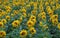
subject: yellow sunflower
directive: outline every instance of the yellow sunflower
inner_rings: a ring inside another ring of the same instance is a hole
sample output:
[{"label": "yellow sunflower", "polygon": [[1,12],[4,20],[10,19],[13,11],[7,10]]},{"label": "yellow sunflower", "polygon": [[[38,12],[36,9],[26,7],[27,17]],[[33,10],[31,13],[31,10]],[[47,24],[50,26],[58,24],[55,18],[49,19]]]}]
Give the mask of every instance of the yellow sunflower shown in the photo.
[{"label": "yellow sunflower", "polygon": [[9,20],[10,20],[10,16],[6,16],[6,19]]},{"label": "yellow sunflower", "polygon": [[3,27],[4,26],[3,22],[0,22],[0,27]]},{"label": "yellow sunflower", "polygon": [[3,22],[5,25],[7,22],[7,20],[6,19],[2,19],[1,22]]},{"label": "yellow sunflower", "polygon": [[52,16],[54,11],[53,10],[49,10],[48,15],[49,13],[50,18]]},{"label": "yellow sunflower", "polygon": [[19,20],[16,20],[12,22],[12,26],[14,27],[18,27],[20,23]]},{"label": "yellow sunflower", "polygon": [[47,7],[49,4],[49,2],[46,1],[45,4]]},{"label": "yellow sunflower", "polygon": [[44,24],[46,25],[43,25],[43,29],[44,28],[48,29],[48,25]]},{"label": "yellow sunflower", "polygon": [[56,14],[51,17],[53,19],[58,19],[58,14]]},{"label": "yellow sunflower", "polygon": [[35,28],[33,27],[30,28],[30,33],[33,34],[37,33],[36,32]]},{"label": "yellow sunflower", "polygon": [[14,10],[14,15],[18,14],[20,12],[18,10]]},{"label": "yellow sunflower", "polygon": [[42,20],[46,21],[46,16],[44,14],[42,17]]},{"label": "yellow sunflower", "polygon": [[22,37],[26,37],[28,33],[26,30],[21,30],[20,35]]},{"label": "yellow sunflower", "polygon": [[60,31],[60,22],[57,26]]},{"label": "yellow sunflower", "polygon": [[47,14],[43,11],[42,13],[41,11],[41,14],[42,16]]},{"label": "yellow sunflower", "polygon": [[52,7],[53,12],[56,8],[55,6],[52,6]]},{"label": "yellow sunflower", "polygon": [[26,10],[23,6],[22,12],[26,13]]},{"label": "yellow sunflower", "polygon": [[58,19],[58,14],[54,15],[53,16],[54,19]]},{"label": "yellow sunflower", "polygon": [[4,31],[0,31],[0,37],[5,37],[6,36],[6,32]]},{"label": "yellow sunflower", "polygon": [[33,16],[33,15],[29,18],[32,19],[36,19],[36,16]]},{"label": "yellow sunflower", "polygon": [[2,0],[0,0],[0,5],[2,2]]},{"label": "yellow sunflower", "polygon": [[10,12],[12,8],[9,6],[5,6],[6,12]]},{"label": "yellow sunflower", "polygon": [[59,24],[58,23],[58,19],[53,19],[52,21],[53,25]]},{"label": "yellow sunflower", "polygon": [[27,23],[28,27],[30,27],[34,26],[33,21],[28,21]]},{"label": "yellow sunflower", "polygon": [[34,15],[36,15],[36,10],[32,10],[34,11],[30,12]]},{"label": "yellow sunflower", "polygon": [[34,22],[33,23],[34,25],[36,23],[36,19],[29,19]]},{"label": "yellow sunflower", "polygon": [[41,26],[43,25],[42,21],[38,24]]},{"label": "yellow sunflower", "polygon": [[22,19],[22,15],[19,19],[20,22],[22,22],[23,18]]}]

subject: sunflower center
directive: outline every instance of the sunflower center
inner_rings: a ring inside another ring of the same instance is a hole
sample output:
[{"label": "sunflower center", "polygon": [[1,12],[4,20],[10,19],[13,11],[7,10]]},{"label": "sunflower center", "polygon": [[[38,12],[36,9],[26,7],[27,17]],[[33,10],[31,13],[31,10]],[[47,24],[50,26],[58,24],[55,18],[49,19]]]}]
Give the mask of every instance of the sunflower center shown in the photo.
[{"label": "sunflower center", "polygon": [[23,31],[21,35],[25,35],[25,31],[24,33]]},{"label": "sunflower center", "polygon": [[30,31],[33,32],[34,32],[34,30]]},{"label": "sunflower center", "polygon": [[14,23],[17,25],[17,22]]},{"label": "sunflower center", "polygon": [[0,24],[1,27],[3,25],[1,24]]},{"label": "sunflower center", "polygon": [[28,24],[31,25],[31,23]]}]

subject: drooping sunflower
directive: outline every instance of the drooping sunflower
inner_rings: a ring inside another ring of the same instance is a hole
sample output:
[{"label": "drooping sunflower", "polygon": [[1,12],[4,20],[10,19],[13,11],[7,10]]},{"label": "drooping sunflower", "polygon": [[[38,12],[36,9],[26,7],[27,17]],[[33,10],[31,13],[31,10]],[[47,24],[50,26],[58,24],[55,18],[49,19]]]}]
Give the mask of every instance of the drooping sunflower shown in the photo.
[{"label": "drooping sunflower", "polygon": [[41,27],[43,24],[43,22],[41,20],[39,24]]},{"label": "drooping sunflower", "polygon": [[20,35],[20,37],[26,37],[28,33],[26,30],[21,30]]},{"label": "drooping sunflower", "polygon": [[45,29],[48,29],[48,25],[44,24],[46,25],[43,25],[44,30]]},{"label": "drooping sunflower", "polygon": [[22,22],[23,18],[22,19],[22,15],[19,19],[20,22]]}]

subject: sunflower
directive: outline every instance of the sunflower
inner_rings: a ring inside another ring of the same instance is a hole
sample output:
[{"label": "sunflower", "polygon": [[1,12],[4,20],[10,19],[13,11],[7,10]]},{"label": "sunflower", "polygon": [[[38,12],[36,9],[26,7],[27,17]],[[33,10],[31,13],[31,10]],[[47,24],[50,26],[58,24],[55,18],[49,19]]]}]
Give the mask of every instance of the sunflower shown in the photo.
[{"label": "sunflower", "polygon": [[54,19],[58,19],[58,14],[56,14],[55,16],[54,14]]},{"label": "sunflower", "polygon": [[54,11],[53,10],[49,10],[48,14],[51,16],[52,16]]},{"label": "sunflower", "polygon": [[36,16],[33,16],[33,15],[29,18],[32,19],[36,19]]},{"label": "sunflower", "polygon": [[0,15],[0,19],[2,17],[1,13]]},{"label": "sunflower", "polygon": [[2,2],[2,0],[0,0],[0,5]]},{"label": "sunflower", "polygon": [[31,1],[29,4],[30,4],[31,6],[35,3]]},{"label": "sunflower", "polygon": [[31,13],[34,15],[36,15],[36,11],[34,9]]},{"label": "sunflower", "polygon": [[60,22],[57,26],[60,31]]},{"label": "sunflower", "polygon": [[54,3],[53,0],[52,2],[51,0],[50,5],[52,5],[53,7]]},{"label": "sunflower", "polygon": [[52,21],[53,25],[59,24],[58,23],[58,19],[53,19]]},{"label": "sunflower", "polygon": [[4,31],[0,31],[0,37],[5,37],[6,36],[6,32]]},{"label": "sunflower", "polygon": [[5,6],[6,12],[10,12],[12,8],[9,6]]},{"label": "sunflower", "polygon": [[23,13],[23,17],[26,18],[27,14],[25,13]]},{"label": "sunflower", "polygon": [[47,14],[43,11],[42,13],[41,11],[41,16],[45,15]]},{"label": "sunflower", "polygon": [[34,2],[33,6],[34,4],[34,7],[37,7],[38,3],[39,2]]},{"label": "sunflower", "polygon": [[18,14],[20,12],[18,10],[14,10],[14,15]]},{"label": "sunflower", "polygon": [[49,6],[47,6],[46,9],[48,11],[52,8]]},{"label": "sunflower", "polygon": [[18,27],[20,22],[18,21],[20,20],[16,20],[12,22],[12,26],[14,27]]},{"label": "sunflower", "polygon": [[10,20],[10,16],[6,16],[6,19],[9,20]]},{"label": "sunflower", "polygon": [[23,18],[22,19],[22,15],[19,19],[20,22],[22,22]]},{"label": "sunflower", "polygon": [[45,5],[46,6],[50,5],[49,4],[46,0]]},{"label": "sunflower", "polygon": [[33,23],[34,25],[36,23],[36,19],[30,19]]},{"label": "sunflower", "polygon": [[36,17],[37,16],[31,15],[30,19],[28,20],[31,21],[32,24],[33,22],[33,26],[36,22]]},{"label": "sunflower", "polygon": [[30,33],[33,34],[37,33],[36,32],[35,28],[33,27],[30,28]]},{"label": "sunflower", "polygon": [[1,15],[3,15],[3,17],[6,13],[6,12],[2,10]]},{"label": "sunflower", "polygon": [[19,1],[13,1],[13,5],[15,6],[19,6],[20,2],[19,4]]},{"label": "sunflower", "polygon": [[24,6],[25,4],[24,0],[20,0],[19,3],[20,5]]},{"label": "sunflower", "polygon": [[26,37],[28,33],[26,30],[21,30],[20,35],[22,37]]},{"label": "sunflower", "polygon": [[7,23],[6,19],[2,19],[1,22],[3,22],[5,25]]},{"label": "sunflower", "polygon": [[23,6],[22,11],[22,12],[26,13],[26,10]]},{"label": "sunflower", "polygon": [[30,4],[26,5],[26,8],[29,8],[30,6]]},{"label": "sunflower", "polygon": [[45,29],[48,29],[48,25],[44,24],[46,25],[43,25],[44,30]]},{"label": "sunflower", "polygon": [[46,21],[46,16],[44,14],[42,17],[42,20]]},{"label": "sunflower", "polygon": [[38,24],[41,26],[43,25],[42,21]]},{"label": "sunflower", "polygon": [[14,14],[11,14],[12,17],[14,17]]},{"label": "sunflower", "polygon": [[4,26],[3,22],[0,22],[0,27],[3,27]]},{"label": "sunflower", "polygon": [[57,2],[60,0],[55,0],[57,4]]},{"label": "sunflower", "polygon": [[59,9],[60,7],[59,6],[60,4],[58,3],[56,3],[56,9]]},{"label": "sunflower", "polygon": [[52,6],[52,7],[53,12],[56,8],[55,6]]},{"label": "sunflower", "polygon": [[30,27],[34,26],[33,21],[30,21],[30,19],[27,23],[28,27]]},{"label": "sunflower", "polygon": [[4,0],[4,2],[8,2],[10,0]]}]

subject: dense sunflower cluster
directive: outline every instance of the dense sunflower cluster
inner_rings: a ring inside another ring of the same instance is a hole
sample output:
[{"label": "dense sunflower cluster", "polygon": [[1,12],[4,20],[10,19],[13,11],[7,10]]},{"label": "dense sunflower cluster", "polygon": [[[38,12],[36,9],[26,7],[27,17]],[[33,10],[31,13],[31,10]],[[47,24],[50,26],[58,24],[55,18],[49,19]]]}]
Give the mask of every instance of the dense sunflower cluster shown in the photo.
[{"label": "dense sunflower cluster", "polygon": [[0,38],[60,38],[60,0],[0,0]]}]

